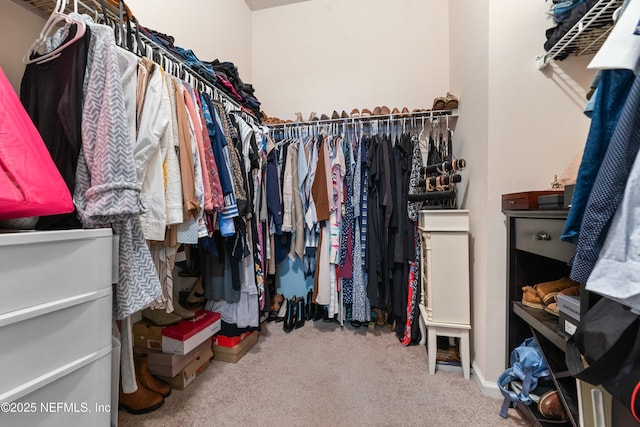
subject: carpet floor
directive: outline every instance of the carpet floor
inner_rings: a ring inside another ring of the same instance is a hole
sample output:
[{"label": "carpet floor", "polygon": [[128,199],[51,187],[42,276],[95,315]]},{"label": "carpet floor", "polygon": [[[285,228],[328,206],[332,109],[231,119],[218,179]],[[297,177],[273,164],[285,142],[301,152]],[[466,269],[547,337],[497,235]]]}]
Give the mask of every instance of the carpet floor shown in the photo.
[{"label": "carpet floor", "polygon": [[527,425],[513,408],[505,420],[499,416],[502,401],[482,395],[474,378],[464,380],[462,373],[439,370],[432,377],[428,373],[426,346],[403,347],[388,327],[377,327],[373,333],[364,328],[341,327],[321,322],[310,322],[289,334],[283,332],[281,323],[264,323],[258,343],[236,364],[212,360],[211,365],[185,391],[173,390],[161,408],[149,414],[132,415],[122,410],[118,411],[120,427],[205,426],[245,426],[254,425],[279,427],[294,426],[431,426],[437,427],[460,426],[522,426]]}]

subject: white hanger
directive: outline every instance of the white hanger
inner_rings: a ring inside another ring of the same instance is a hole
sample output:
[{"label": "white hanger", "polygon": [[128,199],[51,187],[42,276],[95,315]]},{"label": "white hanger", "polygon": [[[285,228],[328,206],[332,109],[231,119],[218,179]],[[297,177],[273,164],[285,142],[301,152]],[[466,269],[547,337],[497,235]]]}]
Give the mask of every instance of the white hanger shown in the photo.
[{"label": "white hanger", "polygon": [[[67,4],[66,0],[57,0],[54,8],[51,14],[38,37],[25,54],[23,58],[23,64],[42,63],[58,57],[65,48],[84,36],[86,28],[86,23],[70,17],[64,13]],[[77,25],[76,33],[73,38],[64,43],[52,51],[34,58],[30,58],[43,46],[51,31],[56,28],[56,25],[64,21],[66,25],[73,24]],[[74,7],[77,7],[77,3],[74,3]]]}]

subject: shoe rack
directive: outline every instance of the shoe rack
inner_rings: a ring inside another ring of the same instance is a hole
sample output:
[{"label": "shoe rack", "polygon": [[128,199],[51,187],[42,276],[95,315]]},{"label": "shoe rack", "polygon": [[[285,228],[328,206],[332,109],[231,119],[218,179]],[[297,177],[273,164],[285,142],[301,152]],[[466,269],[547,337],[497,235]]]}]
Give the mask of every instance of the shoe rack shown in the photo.
[{"label": "shoe rack", "polygon": [[623,0],[599,0],[555,45],[544,54],[536,57],[536,62],[539,70],[543,69],[559,55],[566,51],[571,52],[575,55],[583,55],[596,53],[602,45],[613,28],[613,14],[623,4]]},{"label": "shoe rack", "polygon": [[[558,279],[562,277],[569,277],[569,268],[567,263],[575,250],[575,245],[559,240],[569,210],[564,209],[550,210],[539,210],[503,210],[507,220],[507,332],[507,338],[505,360],[505,368],[509,366],[509,357],[512,351],[527,338],[534,336],[552,373],[553,381],[569,418],[565,425],[579,427],[579,403],[576,379],[569,375],[565,362],[565,335],[560,328],[558,318],[540,308],[530,308],[522,304],[522,287]],[[527,406],[518,404],[516,408],[526,419],[532,422],[538,420],[542,426],[558,426],[557,421],[546,423],[535,405]]]}]

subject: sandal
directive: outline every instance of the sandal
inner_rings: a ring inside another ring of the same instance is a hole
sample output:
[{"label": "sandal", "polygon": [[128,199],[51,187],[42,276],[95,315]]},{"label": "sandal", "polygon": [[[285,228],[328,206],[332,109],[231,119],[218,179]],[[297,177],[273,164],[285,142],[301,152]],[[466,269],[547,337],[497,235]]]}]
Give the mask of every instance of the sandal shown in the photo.
[{"label": "sandal", "polygon": [[444,101],[445,101],[445,106],[443,107],[447,110],[450,110],[457,109],[459,104],[458,102],[458,98],[454,95],[453,95],[448,92],[447,91],[447,95]]}]

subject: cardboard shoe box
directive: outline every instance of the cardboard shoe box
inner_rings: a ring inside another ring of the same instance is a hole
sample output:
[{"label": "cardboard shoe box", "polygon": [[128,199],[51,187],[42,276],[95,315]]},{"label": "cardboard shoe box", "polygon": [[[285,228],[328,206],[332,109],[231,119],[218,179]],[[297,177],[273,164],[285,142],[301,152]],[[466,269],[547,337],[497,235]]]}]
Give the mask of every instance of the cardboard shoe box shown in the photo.
[{"label": "cardboard shoe box", "polygon": [[217,346],[228,347],[232,347],[238,344],[246,338],[252,333],[250,332],[246,332],[236,336],[231,336],[231,337],[218,334],[212,337],[212,345]]},{"label": "cardboard shoe box", "polygon": [[220,330],[221,325],[220,314],[213,312],[203,310],[196,313],[196,315],[193,319],[181,321],[177,324],[165,327],[162,331],[162,352],[172,354],[185,355],[201,344],[205,341],[210,342],[210,337]]},{"label": "cardboard shoe box", "polygon": [[148,356],[148,367],[150,372],[156,375],[168,377],[173,377],[177,375],[189,365],[195,361],[208,350],[211,350],[211,344],[209,340],[207,340],[185,355],[180,355],[154,352],[150,352]]},{"label": "cardboard shoe box", "polygon": [[[180,372],[176,376],[172,377],[159,376],[159,378],[169,383],[172,388],[183,390],[195,381],[196,378],[201,375],[208,366],[213,355],[211,348],[207,348],[204,353],[198,356],[192,363],[187,366]],[[210,343],[208,339],[206,343]]]},{"label": "cardboard shoe box", "polygon": [[575,332],[578,326],[580,318],[580,296],[574,296],[558,295],[557,302],[559,313],[559,326],[565,335],[567,337],[572,336]]},{"label": "cardboard shoe box", "polygon": [[217,345],[213,346],[214,355],[213,359],[231,363],[236,363],[257,343],[259,336],[259,331],[253,331],[248,336],[233,347],[228,347]]},{"label": "cardboard shoe box", "polygon": [[132,330],[134,337],[134,346],[142,350],[153,350],[162,351],[162,333],[163,327],[157,326],[145,320],[133,323]]}]

